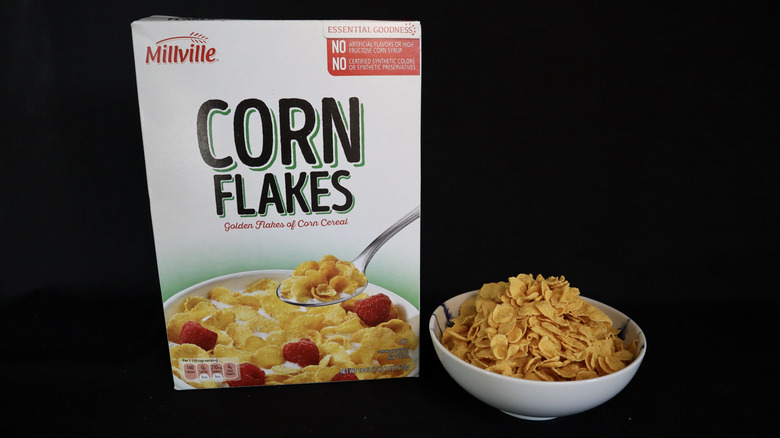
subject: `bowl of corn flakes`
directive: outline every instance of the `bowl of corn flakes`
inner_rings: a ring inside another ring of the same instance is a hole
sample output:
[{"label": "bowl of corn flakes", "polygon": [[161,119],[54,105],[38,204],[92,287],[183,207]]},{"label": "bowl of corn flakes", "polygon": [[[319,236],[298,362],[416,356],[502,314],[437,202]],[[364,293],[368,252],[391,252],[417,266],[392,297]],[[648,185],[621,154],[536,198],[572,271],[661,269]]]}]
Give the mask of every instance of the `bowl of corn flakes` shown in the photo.
[{"label": "bowl of corn flakes", "polygon": [[[277,285],[292,275],[293,270],[258,270],[225,275],[202,282],[179,292],[164,302],[164,311],[175,389],[190,389],[291,384],[404,377],[418,375],[419,310],[399,295],[370,283],[364,292],[349,301],[321,307],[301,307],[282,302],[276,294]],[[364,322],[356,312],[357,301],[384,295],[390,302],[389,311],[382,321]]]},{"label": "bowl of corn flakes", "polygon": [[456,296],[441,304],[430,317],[429,328],[431,339],[440,362],[456,383],[477,399],[512,416],[528,420],[547,420],[583,412],[605,403],[625,388],[635,375],[646,353],[647,345],[645,335],[635,322],[619,311],[595,300],[580,296],[578,289],[570,286],[565,277],[547,277],[521,274],[506,281],[484,284],[481,289]]}]

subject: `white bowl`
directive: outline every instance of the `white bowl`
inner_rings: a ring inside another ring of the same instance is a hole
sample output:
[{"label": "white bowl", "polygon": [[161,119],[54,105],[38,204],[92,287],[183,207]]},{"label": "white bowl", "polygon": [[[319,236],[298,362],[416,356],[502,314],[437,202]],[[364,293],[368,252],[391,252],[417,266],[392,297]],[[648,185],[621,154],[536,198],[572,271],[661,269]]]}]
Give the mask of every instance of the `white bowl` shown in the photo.
[{"label": "white bowl", "polygon": [[596,407],[609,400],[626,387],[637,371],[646,353],[647,347],[645,336],[637,324],[621,312],[594,300],[582,297],[586,301],[597,307],[609,316],[613,322],[613,326],[621,330],[620,336],[627,345],[638,338],[637,355],[633,362],[621,370],[605,376],[579,381],[542,382],[501,375],[472,365],[448,351],[441,343],[442,334],[450,319],[458,315],[461,304],[478,292],[472,291],[454,297],[440,305],[430,318],[429,329],[436,353],[444,368],[457,383],[473,396],[485,403],[515,417],[530,420],[548,420],[558,417],[580,413]]},{"label": "white bowl", "polygon": [[[272,280],[281,281],[287,278],[292,274],[293,270],[258,270],[235,273],[213,278],[184,289],[166,300],[163,305],[166,323],[176,313],[180,311],[183,302],[190,296],[207,297],[209,292],[214,288],[220,286],[236,291],[241,291],[260,279],[267,278]],[[410,303],[398,295],[380,287],[369,283],[364,292],[371,296],[382,292],[389,297],[398,310],[400,318],[409,323],[415,334],[419,337],[419,310]],[[175,389],[196,389],[174,375],[173,374]],[[419,348],[409,352],[410,357],[418,364]],[[419,372],[419,364],[408,376],[416,376]]]}]

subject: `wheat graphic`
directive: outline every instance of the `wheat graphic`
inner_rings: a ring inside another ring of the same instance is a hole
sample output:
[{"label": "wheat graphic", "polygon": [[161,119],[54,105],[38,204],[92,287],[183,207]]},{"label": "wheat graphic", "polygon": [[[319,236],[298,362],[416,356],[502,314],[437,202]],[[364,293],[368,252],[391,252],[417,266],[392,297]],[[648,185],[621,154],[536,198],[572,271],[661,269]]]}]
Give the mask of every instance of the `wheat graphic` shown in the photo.
[{"label": "wheat graphic", "polygon": [[194,43],[199,44],[207,44],[208,38],[204,35],[199,33],[193,32],[186,36],[179,36],[167,38],[156,42],[157,45],[167,41],[179,39],[188,39]]}]

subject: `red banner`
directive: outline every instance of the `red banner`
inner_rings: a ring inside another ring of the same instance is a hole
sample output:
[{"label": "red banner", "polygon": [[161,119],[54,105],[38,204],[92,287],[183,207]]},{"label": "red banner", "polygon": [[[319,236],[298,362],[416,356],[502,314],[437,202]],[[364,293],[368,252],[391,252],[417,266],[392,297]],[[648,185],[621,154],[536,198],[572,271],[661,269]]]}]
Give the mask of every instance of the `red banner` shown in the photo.
[{"label": "red banner", "polygon": [[330,74],[335,76],[388,75],[421,75],[420,56],[420,39],[392,38],[332,38],[327,40],[327,54],[328,70]]}]

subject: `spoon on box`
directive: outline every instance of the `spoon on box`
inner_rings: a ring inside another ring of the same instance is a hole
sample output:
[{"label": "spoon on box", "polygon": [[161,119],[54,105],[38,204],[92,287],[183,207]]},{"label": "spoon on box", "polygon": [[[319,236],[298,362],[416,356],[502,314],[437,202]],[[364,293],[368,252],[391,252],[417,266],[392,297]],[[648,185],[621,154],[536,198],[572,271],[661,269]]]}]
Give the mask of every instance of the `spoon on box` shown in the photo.
[{"label": "spoon on box", "polygon": [[[384,231],[367,246],[352,262],[356,269],[365,274],[366,269],[372,258],[376,253],[385,243],[402,229],[413,222],[420,217],[420,207],[418,206],[408,213]],[[281,281],[276,291],[278,297],[286,303],[301,306],[312,307],[316,307],[337,304],[355,297],[364,291],[368,284],[358,288],[350,295],[330,301],[325,301],[315,300],[303,302],[290,298],[282,296],[282,285]]]}]

